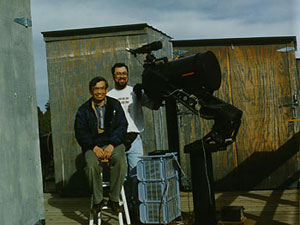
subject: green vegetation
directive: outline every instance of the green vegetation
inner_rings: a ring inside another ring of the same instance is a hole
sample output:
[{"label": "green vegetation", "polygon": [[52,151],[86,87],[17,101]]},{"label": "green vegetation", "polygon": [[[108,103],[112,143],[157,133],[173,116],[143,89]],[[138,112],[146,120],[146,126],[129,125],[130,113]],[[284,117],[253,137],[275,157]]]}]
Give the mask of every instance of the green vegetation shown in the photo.
[{"label": "green vegetation", "polygon": [[51,118],[50,105],[49,100],[45,106],[46,110],[44,114],[38,106],[38,118],[39,130],[39,134],[40,136],[46,134],[50,133],[51,131]]}]

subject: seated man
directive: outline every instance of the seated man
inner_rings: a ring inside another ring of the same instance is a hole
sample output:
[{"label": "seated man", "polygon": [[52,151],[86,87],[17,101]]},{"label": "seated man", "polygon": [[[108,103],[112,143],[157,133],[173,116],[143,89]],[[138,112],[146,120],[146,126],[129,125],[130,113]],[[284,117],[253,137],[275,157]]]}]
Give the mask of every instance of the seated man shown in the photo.
[{"label": "seated man", "polygon": [[108,91],[108,83],[104,78],[99,76],[91,80],[89,84],[89,90],[92,96],[92,97],[81,106],[80,106],[76,115],[74,129],[75,127],[75,136],[85,156],[86,165],[85,170],[89,185],[94,197],[93,204],[92,213],[99,213],[105,204],[103,198],[103,192],[101,172],[102,170],[102,160],[109,160],[110,172],[110,182],[109,199],[107,206],[115,212],[120,212],[121,208],[119,205],[119,197],[126,173],[127,169],[127,165],[125,155],[125,147],[122,143],[127,129],[128,124],[122,107],[119,101],[106,95]]}]

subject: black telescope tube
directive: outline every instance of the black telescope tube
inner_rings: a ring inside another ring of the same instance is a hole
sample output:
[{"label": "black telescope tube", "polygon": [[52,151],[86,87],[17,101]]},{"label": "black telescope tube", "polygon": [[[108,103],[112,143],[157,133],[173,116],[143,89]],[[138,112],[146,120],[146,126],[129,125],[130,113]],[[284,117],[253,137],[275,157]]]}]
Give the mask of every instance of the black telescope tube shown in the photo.
[{"label": "black telescope tube", "polygon": [[169,93],[177,89],[181,89],[190,94],[196,95],[200,99],[204,89],[208,93],[212,94],[216,90],[218,90],[221,84],[221,72],[219,63],[214,53],[210,51],[205,51],[207,52],[200,53],[162,64],[156,65],[149,65],[144,71],[142,78],[142,83],[147,95],[155,101],[161,101],[166,93]]}]

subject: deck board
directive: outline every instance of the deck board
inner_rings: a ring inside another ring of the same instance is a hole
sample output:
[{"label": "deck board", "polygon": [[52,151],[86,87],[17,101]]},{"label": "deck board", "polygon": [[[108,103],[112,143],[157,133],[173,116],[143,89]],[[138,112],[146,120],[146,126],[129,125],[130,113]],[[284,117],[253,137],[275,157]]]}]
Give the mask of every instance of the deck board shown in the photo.
[{"label": "deck board", "polygon": [[[228,192],[216,193],[216,208],[218,213],[223,206],[244,206],[246,219],[244,225],[299,225],[299,189],[289,189],[287,190],[267,190],[243,192]],[[46,225],[87,225],[88,222],[90,198],[63,198],[54,193],[44,193],[45,204],[45,213]],[[192,213],[193,209],[193,202],[192,193],[185,192],[181,192],[181,206],[183,217],[182,221],[176,224],[189,224],[188,219]],[[112,216],[107,212],[103,212],[104,216],[103,225],[117,225],[118,223],[116,216]]]}]

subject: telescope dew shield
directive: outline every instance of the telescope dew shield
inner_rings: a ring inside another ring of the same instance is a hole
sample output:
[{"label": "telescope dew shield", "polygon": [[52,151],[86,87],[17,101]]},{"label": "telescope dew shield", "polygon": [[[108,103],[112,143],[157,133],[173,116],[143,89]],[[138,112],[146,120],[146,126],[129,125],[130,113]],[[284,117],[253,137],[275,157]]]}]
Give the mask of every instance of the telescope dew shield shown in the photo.
[{"label": "telescope dew shield", "polygon": [[203,94],[211,94],[216,90],[218,90],[221,84],[221,72],[219,63],[214,53],[210,51],[205,51],[207,52],[200,53],[190,56],[185,57],[169,62],[157,65],[153,64],[147,66],[144,71],[142,77],[142,82],[146,93],[153,101],[160,102],[162,101],[164,95],[177,89],[181,89],[190,94],[196,95],[197,97],[201,98]]},{"label": "telescope dew shield", "polygon": [[203,81],[202,82],[203,87],[207,88],[209,90],[214,91],[219,89],[221,84],[221,72],[219,63],[217,58],[212,51],[207,51],[207,52],[196,54],[196,61],[195,65],[197,67],[195,68],[198,75],[199,82]]}]

